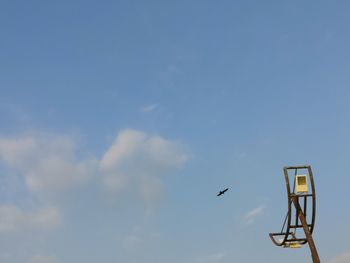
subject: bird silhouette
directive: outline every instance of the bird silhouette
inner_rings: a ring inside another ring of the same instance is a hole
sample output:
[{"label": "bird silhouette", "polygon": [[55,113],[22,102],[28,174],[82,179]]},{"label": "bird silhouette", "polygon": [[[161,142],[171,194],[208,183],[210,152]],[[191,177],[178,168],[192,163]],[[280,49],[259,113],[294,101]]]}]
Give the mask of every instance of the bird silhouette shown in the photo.
[{"label": "bird silhouette", "polygon": [[227,191],[230,189],[228,188],[227,188],[223,190],[218,193],[217,196],[221,196],[222,195]]}]

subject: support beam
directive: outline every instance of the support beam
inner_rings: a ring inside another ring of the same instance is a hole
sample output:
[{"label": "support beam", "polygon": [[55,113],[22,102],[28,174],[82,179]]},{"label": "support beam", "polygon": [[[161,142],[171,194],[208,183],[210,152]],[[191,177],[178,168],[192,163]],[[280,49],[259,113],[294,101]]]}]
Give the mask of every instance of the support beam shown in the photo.
[{"label": "support beam", "polygon": [[304,214],[298,200],[299,197],[295,195],[291,195],[291,198],[293,202],[297,212],[297,214],[302,224],[305,234],[311,253],[313,261],[313,263],[320,263],[320,261],[316,247],[311,234]]}]

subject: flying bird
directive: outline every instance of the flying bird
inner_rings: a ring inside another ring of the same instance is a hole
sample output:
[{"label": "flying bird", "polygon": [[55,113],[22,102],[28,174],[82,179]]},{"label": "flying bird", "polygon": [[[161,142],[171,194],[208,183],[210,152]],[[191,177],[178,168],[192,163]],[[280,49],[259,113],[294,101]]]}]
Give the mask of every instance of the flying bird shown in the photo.
[{"label": "flying bird", "polygon": [[228,188],[227,188],[223,190],[218,193],[217,196],[221,196],[222,195],[227,191],[230,189]]}]

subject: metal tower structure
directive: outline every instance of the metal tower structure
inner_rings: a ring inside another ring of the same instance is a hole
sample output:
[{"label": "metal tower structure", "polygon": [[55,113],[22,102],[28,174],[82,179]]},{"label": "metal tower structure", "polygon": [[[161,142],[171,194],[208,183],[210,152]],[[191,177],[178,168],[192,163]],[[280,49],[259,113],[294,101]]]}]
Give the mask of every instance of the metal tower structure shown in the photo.
[{"label": "metal tower structure", "polygon": [[[321,263],[318,254],[312,235],[315,226],[316,206],[316,195],[314,181],[311,166],[306,165],[304,166],[293,166],[283,167],[288,200],[288,210],[281,231],[276,233],[270,233],[269,236],[275,245],[290,248],[299,248],[304,244],[308,243],[314,263]],[[293,177],[293,188],[291,189],[291,184],[290,177]]]}]

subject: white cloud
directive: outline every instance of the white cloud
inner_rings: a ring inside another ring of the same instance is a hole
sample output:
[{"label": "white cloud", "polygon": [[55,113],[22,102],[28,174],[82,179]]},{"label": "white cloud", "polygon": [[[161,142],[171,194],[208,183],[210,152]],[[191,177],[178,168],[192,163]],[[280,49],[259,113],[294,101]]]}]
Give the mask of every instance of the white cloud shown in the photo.
[{"label": "white cloud", "polygon": [[[89,182],[96,183],[102,181],[105,189],[112,193],[117,193],[122,190],[135,189],[146,205],[153,206],[163,191],[162,176],[174,171],[187,161],[188,156],[180,143],[168,140],[156,135],[150,136],[143,132],[129,129],[119,133],[115,141],[103,155],[99,161],[97,157],[80,158],[81,150],[77,149],[77,144],[73,137],[38,133],[23,136],[11,137],[0,137],[0,164],[9,171],[8,176],[19,177],[18,183],[22,185],[22,191],[27,191],[26,196],[36,203],[40,203],[49,206],[69,191],[75,190],[79,187]],[[23,216],[28,214],[20,209],[13,206],[11,207],[2,207],[8,216],[20,221]],[[16,228],[11,222],[2,220],[2,229]],[[16,180],[4,180],[9,183],[16,183]],[[99,174],[102,176],[93,176]]]},{"label": "white cloud", "polygon": [[25,179],[28,189],[34,193],[54,193],[63,191],[69,188],[83,183],[89,179],[95,170],[96,165],[94,159],[89,159],[81,161],[77,159],[77,154],[76,145],[73,139],[68,137],[63,136],[43,135],[37,135],[14,138],[0,138],[0,161],[11,168],[22,173]]},{"label": "white cloud", "polygon": [[[58,208],[52,205],[53,197],[58,197],[67,191],[85,183],[90,179],[97,169],[97,162],[92,157],[91,159],[79,160],[75,141],[72,137],[44,134],[35,134],[33,135],[21,136],[8,138],[0,137],[0,164],[5,167],[8,174],[3,178],[9,177],[13,179],[17,177],[22,179],[12,180],[8,178],[3,182],[10,184],[8,186],[15,189],[11,184],[15,183],[22,184],[23,188],[22,191],[23,200],[19,200],[22,204],[27,204],[26,208],[21,208],[14,205],[4,205],[0,206],[0,232],[19,231],[23,229],[36,228],[45,229],[59,224],[61,220],[61,213]],[[28,204],[37,205],[35,212],[28,208]]]},{"label": "white cloud", "polygon": [[36,255],[32,257],[29,259],[28,263],[58,263],[58,261],[56,257],[52,255],[43,255],[39,254],[41,255]]},{"label": "white cloud", "polygon": [[168,140],[156,135],[151,136],[139,131],[133,130],[125,130],[119,133],[114,143],[105,153],[100,162],[100,168],[103,174],[103,178],[106,189],[110,192],[118,192],[124,190],[130,185],[139,187],[139,194],[146,203],[152,203],[159,196],[162,191],[162,185],[159,179],[164,175],[168,174],[182,166],[188,160],[188,156],[180,143]]},{"label": "white cloud", "polygon": [[255,222],[257,218],[263,215],[265,211],[265,205],[260,205],[260,206],[255,208],[248,212],[244,215],[244,223],[248,225],[249,225]]},{"label": "white cloud", "polygon": [[61,220],[61,216],[59,210],[54,207],[45,207],[40,209],[36,211],[25,211],[15,206],[11,205],[4,205],[0,207],[0,232],[15,232],[20,231],[24,229],[31,228],[42,228],[54,226],[59,224]]},{"label": "white cloud", "polygon": [[158,104],[149,104],[151,105],[142,106],[140,109],[141,112],[150,112],[154,110],[158,107]]},{"label": "white cloud", "polygon": [[[6,173],[6,180],[1,181],[10,184],[20,184],[19,188],[13,187],[14,193],[4,200],[12,205],[4,204],[0,199],[0,235],[4,238],[11,237],[18,245],[13,246],[13,251],[10,260],[29,263],[59,263],[55,256],[40,254],[41,250],[36,251],[35,246],[41,247],[51,235],[46,235],[46,231],[67,226],[61,223],[63,219],[74,220],[76,213],[70,213],[73,209],[84,216],[85,209],[93,209],[100,205],[102,200],[96,188],[101,182],[113,193],[121,191],[127,191],[140,198],[145,203],[147,208],[157,202],[163,191],[162,177],[172,173],[182,166],[188,159],[184,146],[179,142],[166,139],[160,136],[151,135],[135,130],[124,130],[118,134],[115,140],[101,157],[84,158],[84,152],[78,148],[75,137],[45,134],[32,134],[24,136],[0,137],[0,170]],[[122,246],[133,255],[133,249],[146,253],[145,247],[152,243],[158,242],[157,233],[147,233],[135,231],[120,241]],[[28,235],[37,235],[32,244],[27,246]],[[19,250],[21,253],[16,260],[12,258]],[[0,259],[7,259],[8,255],[3,254]],[[89,187],[83,188],[79,191],[79,187],[84,185]],[[52,192],[55,198],[50,198]],[[64,212],[69,212],[65,217]],[[106,216],[115,215],[110,213]]]},{"label": "white cloud", "polygon": [[349,252],[342,254],[336,257],[329,261],[329,263],[349,263],[350,261],[350,252]]},{"label": "white cloud", "polygon": [[146,135],[142,132],[133,130],[125,130],[118,135],[115,141],[111,147],[107,151],[102,158],[100,165],[103,170],[113,170],[120,165],[129,158],[133,156],[136,152],[140,151],[140,148],[146,139]]}]

